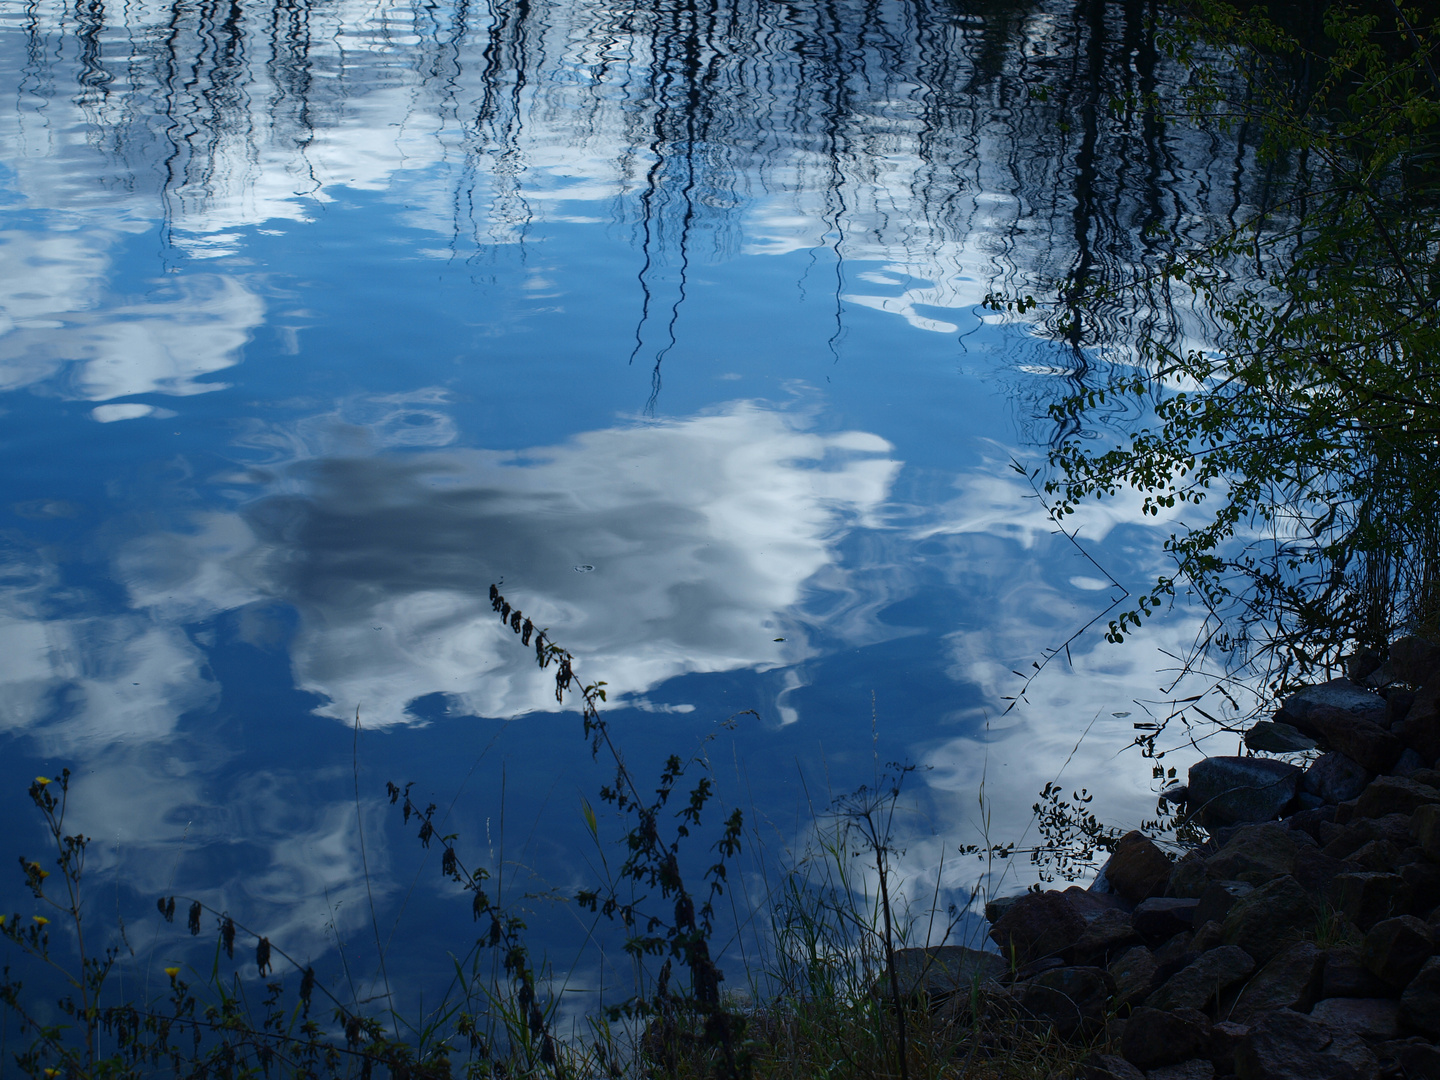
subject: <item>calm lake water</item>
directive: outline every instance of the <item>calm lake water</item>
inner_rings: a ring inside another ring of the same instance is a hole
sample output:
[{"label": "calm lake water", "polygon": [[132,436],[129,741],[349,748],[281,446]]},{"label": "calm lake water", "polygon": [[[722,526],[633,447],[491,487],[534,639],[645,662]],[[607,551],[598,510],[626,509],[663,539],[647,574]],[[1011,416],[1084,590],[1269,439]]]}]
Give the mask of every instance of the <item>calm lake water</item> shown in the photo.
[{"label": "calm lake water", "polygon": [[[472,929],[467,910],[383,798],[390,779],[439,804],[467,857],[506,867],[506,888],[561,898],[534,902],[536,943],[593,984],[606,978],[565,898],[594,880],[601,858],[582,816],[609,775],[486,596],[493,581],[608,687],[610,727],[638,775],[653,776],[667,753],[708,753],[725,803],[746,810],[745,889],[804,845],[817,813],[893,760],[913,761],[902,820],[907,881],[962,897],[981,868],[954,849],[981,840],[981,779],[994,839],[1035,840],[1030,806],[1047,780],[1091,789],[1102,818],[1127,826],[1154,812],[1151,765],[1125,744],[1183,693],[1167,675],[1199,624],[1183,609],[1120,648],[1085,632],[1027,684],[1019,677],[1158,570],[1169,522],[1139,524],[1123,501],[1080,517],[1084,553],[1055,530],[1012,461],[1043,464],[1049,402],[1092,377],[1110,344],[1157,324],[1167,299],[1142,290],[1067,336],[983,310],[988,291],[1049,296],[1069,273],[1123,284],[1144,272],[1152,232],[1194,232],[1244,205],[1253,170],[1243,145],[1116,103],[1173,80],[1153,41],[1152,4],[728,0],[466,2],[0,3],[0,200],[0,406],[3,410],[0,793],[8,858],[41,850],[25,786],[35,774],[74,770],[72,822],[91,836],[92,896],[127,919],[138,972],[210,955],[153,912],[160,894],[199,896],[341,980],[344,958],[360,995],[375,977],[374,942],[400,923],[388,973],[422,991]],[[17,876],[0,886],[7,910],[23,903]],[[1189,745],[1166,758],[1182,768],[1202,752]],[[1013,864],[1001,892],[1033,880]]]}]

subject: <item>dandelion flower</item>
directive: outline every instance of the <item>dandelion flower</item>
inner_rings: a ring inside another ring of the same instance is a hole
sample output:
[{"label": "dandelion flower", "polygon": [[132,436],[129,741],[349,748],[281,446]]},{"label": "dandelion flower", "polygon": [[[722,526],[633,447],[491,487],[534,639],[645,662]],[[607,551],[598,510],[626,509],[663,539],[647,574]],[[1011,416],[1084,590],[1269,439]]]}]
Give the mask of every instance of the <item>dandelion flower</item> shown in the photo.
[{"label": "dandelion flower", "polygon": [[46,1077],[57,1077],[61,1075],[59,1069],[53,1068],[45,1068],[43,1074]]},{"label": "dandelion flower", "polygon": [[50,920],[46,917],[36,915],[38,916],[32,916],[33,921],[41,926],[47,925]]},{"label": "dandelion flower", "polygon": [[173,980],[177,977],[181,969],[178,967],[167,967],[163,969],[166,975]]},{"label": "dandelion flower", "polygon": [[0,927],[4,926],[7,920],[6,916],[0,913]]},{"label": "dandelion flower", "polygon": [[51,779],[43,776],[35,776],[35,782],[43,787],[53,782]]}]

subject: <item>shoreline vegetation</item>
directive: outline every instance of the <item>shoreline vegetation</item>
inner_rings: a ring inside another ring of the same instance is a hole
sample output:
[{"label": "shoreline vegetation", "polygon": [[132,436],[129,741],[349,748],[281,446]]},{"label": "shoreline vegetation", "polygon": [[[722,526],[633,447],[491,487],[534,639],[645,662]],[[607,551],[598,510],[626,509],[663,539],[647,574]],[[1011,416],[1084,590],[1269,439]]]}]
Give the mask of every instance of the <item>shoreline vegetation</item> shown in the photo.
[{"label": "shoreline vegetation", "polygon": [[[27,975],[0,974],[0,1069],[29,1077],[671,1077],[950,1077],[1121,1080],[1440,1078],[1440,406],[1440,311],[1434,301],[1440,268],[1440,80],[1434,10],[1391,4],[1326,7],[1323,34],[1288,29],[1280,16],[1207,3],[1167,34],[1169,49],[1193,74],[1188,107],[1208,121],[1252,126],[1261,137],[1273,195],[1206,246],[1170,249],[1158,277],[1186,294],[1219,330],[1205,349],[1143,341],[1139,356],[1051,409],[1062,436],[1035,472],[1058,523],[1085,501],[1139,490],[1144,514],[1194,511],[1165,545],[1175,566],[1108,627],[1114,644],[1183,596],[1211,615],[1189,664],[1257,673],[1281,708],[1245,731],[1248,756],[1206,758],[1181,779],[1159,763],[1161,725],[1136,740],[1164,785],[1155,822],[1121,836],[1089,811],[1085,794],[1047,785],[1036,808],[1046,842],[1029,853],[1074,881],[1109,856],[1094,885],[969,899],[984,909],[994,949],[947,943],[968,909],[910,910],[895,893],[896,812],[910,767],[897,764],[816,821],[815,859],[779,870],[759,918],[770,950],[747,972],[721,972],[716,937],[746,834],[741,812],[720,813],[703,754],[667,759],[657,779],[632,775],[601,714],[606,684],[579,680],[574,658],[492,586],[492,607],[580,712],[592,754],[615,774],[598,796],[626,825],[622,860],[574,902],[621,938],[636,979],[627,999],[562,1030],[561,975],[530,953],[524,907],[508,903],[491,867],[466,864],[457,841],[397,778],[386,787],[390,804],[474,915],[476,932],[445,1001],[418,1017],[348,1003],[257,929],[181,894],[156,898],[160,920],[215,939],[209,971],[167,967],[168,994],[135,1001],[117,987],[130,947],[86,897],[88,839],[65,825],[72,776],[37,777],[28,790],[51,849],[19,860],[32,911],[0,920],[11,960],[28,959]],[[1056,282],[1048,327],[1084,349],[1086,305],[1124,302],[1086,279]],[[961,853],[995,864],[1025,853],[990,840]],[[1026,316],[1035,300],[994,296],[991,308]],[[586,828],[602,846],[595,810],[585,804]]]}]

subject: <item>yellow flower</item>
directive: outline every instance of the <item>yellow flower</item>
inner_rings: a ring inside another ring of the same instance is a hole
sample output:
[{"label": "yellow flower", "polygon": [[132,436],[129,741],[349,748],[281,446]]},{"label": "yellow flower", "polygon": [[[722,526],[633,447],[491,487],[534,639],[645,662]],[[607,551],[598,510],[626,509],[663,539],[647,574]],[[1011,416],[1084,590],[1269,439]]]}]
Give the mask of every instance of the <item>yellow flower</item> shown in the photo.
[{"label": "yellow flower", "polygon": [[47,925],[50,920],[45,916],[32,916],[32,919],[41,926]]},{"label": "yellow flower", "polygon": [[181,969],[178,967],[167,967],[163,969],[167,976],[173,980],[177,977]]},{"label": "yellow flower", "polygon": [[36,783],[42,786],[52,783],[52,779],[42,776],[38,776],[34,779]]},{"label": "yellow flower", "polygon": [[0,913],[0,926],[4,926],[8,917]]},{"label": "yellow flower", "polygon": [[47,1077],[56,1077],[60,1075],[60,1070],[53,1068],[45,1068],[43,1075]]}]

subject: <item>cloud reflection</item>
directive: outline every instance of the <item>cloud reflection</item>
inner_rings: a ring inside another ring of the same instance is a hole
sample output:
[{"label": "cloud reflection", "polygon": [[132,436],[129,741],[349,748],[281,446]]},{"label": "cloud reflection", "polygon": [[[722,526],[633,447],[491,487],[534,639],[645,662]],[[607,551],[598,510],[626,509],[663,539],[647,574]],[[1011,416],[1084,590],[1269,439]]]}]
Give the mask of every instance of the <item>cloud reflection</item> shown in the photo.
[{"label": "cloud reflection", "polygon": [[812,651],[792,622],[807,583],[836,559],[834,545],[848,529],[873,523],[899,467],[884,439],[861,432],[820,433],[806,429],[803,415],[744,402],[682,420],[628,424],[585,433],[559,446],[507,453],[464,450],[315,458],[294,463],[274,483],[282,491],[262,496],[236,515],[211,515],[190,535],[153,536],[130,545],[119,561],[136,606],[163,621],[268,601],[290,604],[300,615],[290,649],[296,686],[327,698],[319,713],[348,720],[359,706],[368,726],[413,722],[412,701],[439,692],[455,711],[502,718],[556,707],[547,679],[499,626],[488,604],[488,585],[503,579],[507,592],[620,693],[639,693],[679,674],[791,665]]}]

